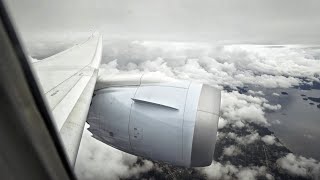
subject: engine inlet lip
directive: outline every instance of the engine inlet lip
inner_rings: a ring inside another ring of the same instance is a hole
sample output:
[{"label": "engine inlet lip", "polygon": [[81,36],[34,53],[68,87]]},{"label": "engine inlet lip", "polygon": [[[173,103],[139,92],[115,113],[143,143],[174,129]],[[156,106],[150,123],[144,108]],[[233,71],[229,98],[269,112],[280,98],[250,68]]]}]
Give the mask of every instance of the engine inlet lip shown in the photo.
[{"label": "engine inlet lip", "polygon": [[219,90],[204,84],[202,87],[198,105],[193,136],[190,167],[202,167],[211,165],[213,158],[214,151],[215,147],[218,126],[220,106],[221,102],[221,91]]}]

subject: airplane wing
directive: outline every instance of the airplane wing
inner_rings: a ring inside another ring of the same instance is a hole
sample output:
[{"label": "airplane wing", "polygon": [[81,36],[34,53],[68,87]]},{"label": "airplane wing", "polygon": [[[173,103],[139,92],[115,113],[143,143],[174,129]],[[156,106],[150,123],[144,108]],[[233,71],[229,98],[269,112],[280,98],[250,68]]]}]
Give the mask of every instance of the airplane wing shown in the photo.
[{"label": "airplane wing", "polygon": [[71,165],[74,165],[77,155],[83,131],[96,81],[102,53],[102,37],[98,34],[93,34],[88,40],[83,43],[40,61],[34,62],[33,66],[43,90],[57,128],[59,132]]}]

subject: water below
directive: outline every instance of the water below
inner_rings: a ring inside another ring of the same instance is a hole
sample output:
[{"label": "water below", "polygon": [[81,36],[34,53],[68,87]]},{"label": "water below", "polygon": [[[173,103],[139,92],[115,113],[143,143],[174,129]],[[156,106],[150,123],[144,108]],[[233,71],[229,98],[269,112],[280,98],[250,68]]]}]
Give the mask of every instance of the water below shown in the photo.
[{"label": "water below", "polygon": [[[270,102],[272,104],[281,104],[282,108],[278,112],[267,113],[266,116],[268,120],[272,125],[268,128],[273,131],[278,138],[292,151],[297,154],[302,155],[306,157],[311,157],[320,161],[320,108],[316,107],[320,103],[314,102],[306,98],[313,97],[320,98],[320,90],[305,90],[295,89],[291,89],[265,89],[266,97]],[[274,96],[270,95],[275,92],[281,95],[279,96]],[[282,93],[280,92],[285,92],[289,94]]]}]

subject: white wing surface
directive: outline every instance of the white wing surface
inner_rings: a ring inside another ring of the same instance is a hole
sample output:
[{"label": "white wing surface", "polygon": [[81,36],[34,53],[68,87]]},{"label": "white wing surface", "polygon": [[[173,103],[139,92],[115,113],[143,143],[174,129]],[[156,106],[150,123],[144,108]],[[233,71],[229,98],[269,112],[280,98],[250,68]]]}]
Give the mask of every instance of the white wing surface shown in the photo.
[{"label": "white wing surface", "polygon": [[77,155],[85,122],[88,112],[94,88],[96,81],[102,53],[102,38],[98,33],[90,37],[87,41],[43,60],[33,63],[34,70],[35,70],[50,108],[56,124],[56,126],[59,131],[71,164],[74,165]]}]

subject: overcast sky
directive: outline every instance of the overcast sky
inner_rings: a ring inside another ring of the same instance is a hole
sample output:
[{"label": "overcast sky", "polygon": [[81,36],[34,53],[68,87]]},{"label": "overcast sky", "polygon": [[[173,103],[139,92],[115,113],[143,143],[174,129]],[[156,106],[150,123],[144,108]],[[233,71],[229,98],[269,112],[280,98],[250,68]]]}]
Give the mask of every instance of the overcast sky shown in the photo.
[{"label": "overcast sky", "polygon": [[269,43],[273,44],[294,43],[320,43],[320,0],[217,0],[160,0],[57,0],[53,1],[49,0],[6,0],[21,32],[26,33],[52,32],[77,31],[88,31],[94,29],[98,29],[106,35],[151,40],[202,41],[242,43]]}]

